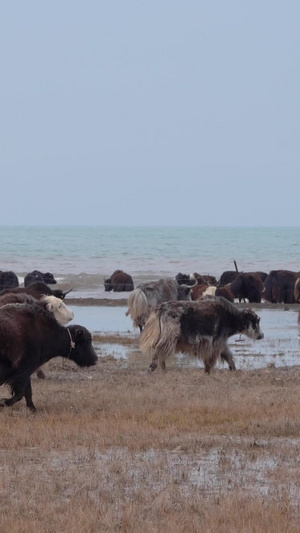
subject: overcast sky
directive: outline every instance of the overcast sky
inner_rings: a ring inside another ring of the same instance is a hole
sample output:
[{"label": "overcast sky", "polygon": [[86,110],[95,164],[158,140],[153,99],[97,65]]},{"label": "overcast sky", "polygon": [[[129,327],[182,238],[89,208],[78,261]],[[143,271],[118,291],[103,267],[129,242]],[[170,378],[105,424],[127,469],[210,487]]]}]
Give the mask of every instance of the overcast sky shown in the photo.
[{"label": "overcast sky", "polygon": [[136,1],[124,0],[75,2],[63,0],[49,2],[18,1],[2,3],[0,26],[1,82],[0,158],[2,187],[0,225],[92,225],[261,226],[300,226],[300,62],[299,1],[185,0]]}]

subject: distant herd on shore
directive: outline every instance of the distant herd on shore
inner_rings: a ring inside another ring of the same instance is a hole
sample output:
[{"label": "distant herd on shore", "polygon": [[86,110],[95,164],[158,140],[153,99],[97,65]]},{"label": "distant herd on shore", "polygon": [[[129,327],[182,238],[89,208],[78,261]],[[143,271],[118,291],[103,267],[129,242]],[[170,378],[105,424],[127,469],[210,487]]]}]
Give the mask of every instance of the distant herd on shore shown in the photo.
[{"label": "distant herd on shore", "polygon": [[[240,273],[236,270],[222,272],[219,279],[212,275],[195,273],[191,274],[186,274],[178,273],[174,278],[179,285],[183,285],[192,286],[191,291],[191,300],[197,300],[205,294],[222,296],[233,303],[236,299],[240,302],[247,301],[250,303],[260,303],[262,300],[271,303],[284,303],[291,304],[300,302],[300,272],[296,272],[288,270],[273,270],[268,273],[259,271],[251,272],[242,272]],[[131,275],[121,270],[116,270],[110,277],[104,280],[105,291],[111,291],[118,292],[134,290],[134,283]]]},{"label": "distant herd on shore", "polygon": [[[190,297],[194,301],[206,295],[222,296],[230,302],[237,300],[240,302],[259,303],[263,301],[271,303],[284,303],[289,304],[300,303],[300,272],[285,270],[273,270],[268,273],[259,271],[247,272],[239,272],[235,270],[229,270],[222,273],[218,279],[213,275],[196,273],[190,274],[178,273],[174,278],[178,285],[191,286]],[[116,270],[110,277],[104,279],[104,287],[106,292],[131,292],[135,288],[132,276],[122,270]],[[24,276],[24,288],[37,281],[50,285],[58,283],[51,272],[42,273],[36,269]],[[19,287],[19,278],[13,271],[0,271],[0,291]]]}]

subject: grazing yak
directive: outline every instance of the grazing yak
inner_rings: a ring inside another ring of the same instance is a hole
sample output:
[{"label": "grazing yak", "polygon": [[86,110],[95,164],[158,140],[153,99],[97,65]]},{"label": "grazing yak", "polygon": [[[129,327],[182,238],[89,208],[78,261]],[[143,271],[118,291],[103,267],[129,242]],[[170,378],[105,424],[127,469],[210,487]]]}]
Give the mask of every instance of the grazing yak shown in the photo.
[{"label": "grazing yak", "polygon": [[14,272],[10,271],[0,271],[0,291],[6,289],[19,287],[19,282],[18,277]]},{"label": "grazing yak", "polygon": [[217,287],[208,285],[197,285],[191,289],[191,300],[196,301],[207,296],[221,296],[231,302],[234,302],[234,297],[230,289],[230,284],[221,287]]},{"label": "grazing yak", "polygon": [[123,292],[124,291],[133,291],[134,287],[133,281],[131,276],[121,270],[116,270],[111,276],[111,277],[104,280],[105,291]]},{"label": "grazing yak", "polygon": [[43,273],[37,270],[34,270],[26,275],[24,279],[24,286],[26,287],[31,284],[37,281],[41,281],[47,284],[56,284],[57,282],[54,277],[52,273],[49,272]]},{"label": "grazing yak", "polygon": [[205,283],[206,284],[198,284],[192,287],[191,292],[191,300],[195,301],[198,300],[203,297],[203,296],[206,292],[207,291],[211,290],[214,293],[216,289],[216,287],[212,286],[209,285]]},{"label": "grazing yak", "polygon": [[134,327],[138,327],[142,331],[147,319],[154,308],[159,304],[166,301],[187,300],[191,300],[190,296],[191,286],[180,285],[174,280],[170,278],[165,278],[157,281],[153,281],[148,283],[140,284],[130,295],[127,302],[128,306],[128,311],[126,312],[126,316],[130,315],[133,322]]},{"label": "grazing yak", "polygon": [[220,296],[233,303],[234,301],[234,297],[231,290],[231,286],[230,284],[220,287],[216,287],[215,296],[219,297]]},{"label": "grazing yak", "polygon": [[214,276],[210,275],[202,275],[197,273],[189,274],[185,274],[179,273],[175,276],[175,280],[176,280],[178,284],[191,285],[192,287],[195,283],[195,279],[196,280],[198,284],[202,284],[206,283],[208,285],[217,285],[217,280]]},{"label": "grazing yak", "polygon": [[300,275],[300,273],[292,271],[286,270],[272,270],[268,275],[264,283],[264,288],[262,296],[264,300],[273,303],[295,303],[295,298],[294,294],[295,290],[295,284]]},{"label": "grazing yak", "polygon": [[230,283],[230,289],[233,296],[239,300],[239,302],[245,301],[246,299],[251,303],[260,303],[261,301],[264,284],[261,278],[258,273],[253,272],[244,273],[238,274],[236,278]]},{"label": "grazing yak", "polygon": [[165,369],[165,362],[168,357],[176,353],[182,352],[203,360],[205,372],[209,373],[216,363],[219,357],[227,362],[230,370],[236,370],[232,354],[227,343],[228,338],[238,333],[244,334],[253,339],[263,339],[263,334],[260,328],[260,318],[252,309],[240,310],[233,304],[221,297],[207,297],[196,302],[167,302],[160,305],[152,312],[141,335],[140,342],[141,351],[152,359],[150,367],[153,372],[159,363],[160,369]]},{"label": "grazing yak", "polygon": [[55,290],[50,289],[46,283],[39,281],[37,281],[26,287],[18,287],[11,289],[7,289],[0,291],[0,296],[4,294],[11,293],[24,293],[29,294],[36,298],[36,299],[40,299],[42,295],[52,295],[64,300],[65,296],[73,289],[67,291],[63,291],[60,289],[53,289]]},{"label": "grazing yak", "polygon": [[31,376],[39,367],[51,359],[58,356],[70,359],[81,367],[94,365],[97,361],[97,356],[93,346],[91,334],[85,327],[78,325],[72,325],[68,327],[61,326],[50,312],[40,304],[16,303],[18,304],[8,304],[0,308],[0,385],[5,384],[11,385],[12,397],[0,400],[0,407],[10,406],[19,401],[25,396],[27,407],[32,411],[36,411],[32,399]]}]

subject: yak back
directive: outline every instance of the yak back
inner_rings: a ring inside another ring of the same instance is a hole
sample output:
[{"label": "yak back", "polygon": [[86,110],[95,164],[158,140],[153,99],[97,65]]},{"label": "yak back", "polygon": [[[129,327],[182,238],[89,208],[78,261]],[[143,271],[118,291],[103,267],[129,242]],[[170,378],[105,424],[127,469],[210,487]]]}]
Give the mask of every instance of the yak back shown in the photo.
[{"label": "yak back", "polygon": [[24,279],[24,286],[26,287],[37,281],[41,281],[48,284],[56,284],[57,282],[54,277],[52,273],[49,272],[43,273],[37,270],[34,270],[26,275]]},{"label": "yak back", "polygon": [[57,297],[61,299],[64,299],[65,294],[62,290],[58,289],[53,290],[49,288],[47,284],[41,281],[37,281],[26,287],[18,287],[10,289],[5,289],[0,292],[0,297],[4,294],[11,293],[24,293],[29,294],[36,298],[36,299],[40,299],[43,295],[52,295]]},{"label": "yak back", "polygon": [[39,355],[43,352],[43,361],[37,362],[37,368],[42,362],[46,361],[48,356],[58,344],[58,336],[67,329],[58,324],[53,314],[49,312],[43,306],[26,303],[13,303],[7,304],[0,308],[0,361],[6,359],[16,368],[20,362],[21,358],[28,357],[26,358],[35,357],[36,350],[38,347]]},{"label": "yak back", "polygon": [[227,338],[236,333],[244,330],[251,317],[251,311],[245,310],[241,311],[232,303],[222,297],[206,297],[201,300],[190,302],[167,302],[160,305],[157,309],[162,321],[166,319],[180,323],[182,340],[184,341],[191,342],[191,338],[195,338],[201,336],[205,336],[209,337],[213,340],[220,338]]},{"label": "yak back", "polygon": [[159,280],[141,284],[137,287],[144,292],[150,305],[154,307],[159,303],[164,301],[185,300],[190,299],[190,293],[191,287],[188,287],[180,285],[174,280],[171,278],[164,278]]}]

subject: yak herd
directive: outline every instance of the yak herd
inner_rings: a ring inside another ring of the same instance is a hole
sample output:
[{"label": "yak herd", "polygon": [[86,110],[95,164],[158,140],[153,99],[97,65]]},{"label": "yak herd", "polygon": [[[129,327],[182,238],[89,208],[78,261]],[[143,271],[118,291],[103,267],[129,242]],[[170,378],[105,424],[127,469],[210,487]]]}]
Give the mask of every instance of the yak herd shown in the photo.
[{"label": "yak herd", "polygon": [[[183,352],[202,360],[207,374],[214,367],[218,359],[226,362],[230,370],[235,370],[235,363],[227,342],[232,335],[244,334],[255,340],[262,339],[264,335],[260,327],[260,317],[251,309],[238,309],[234,301],[254,303],[264,301],[274,303],[294,303],[300,301],[300,273],[284,270],[274,270],[268,274],[261,272],[239,273],[235,271],[224,272],[218,281],[214,276],[196,274],[189,275],[180,273],[174,278],[168,278],[141,284],[134,288],[132,277],[121,270],[117,270],[103,283],[106,291],[129,291],[127,315],[131,317],[134,326],[140,329],[140,350],[151,359],[150,370],[154,371],[157,367],[165,369],[167,359],[174,353]],[[24,287],[19,286],[18,277],[12,272],[0,272],[0,385],[9,384],[12,393],[11,397],[0,400],[0,407],[13,405],[24,397],[28,408],[36,411],[32,399],[31,376],[35,371],[42,376],[41,365],[57,356],[68,358],[80,366],[90,366],[96,364],[97,356],[93,346],[91,333],[82,325],[67,325],[74,317],[73,312],[66,306],[64,299],[67,293],[59,289],[51,289],[49,285],[57,283],[53,275],[35,270],[24,278]]]},{"label": "yak herd", "polygon": [[[290,304],[300,302],[300,272],[296,272],[288,270],[273,270],[268,273],[259,271],[251,272],[243,272],[239,273],[236,271],[224,271],[218,280],[215,276],[195,273],[193,274],[185,274],[179,273],[174,277],[179,285],[193,286],[191,293],[191,300],[198,300],[204,293],[216,296],[222,296],[233,303],[236,299],[240,302],[247,300],[250,303],[259,303],[263,300],[272,303],[285,303]],[[113,291],[118,292],[134,290],[134,284],[131,276],[121,270],[116,270],[110,277],[104,280],[105,291]]]}]

